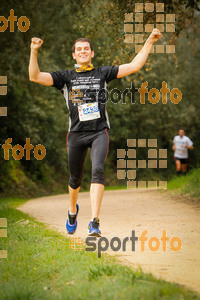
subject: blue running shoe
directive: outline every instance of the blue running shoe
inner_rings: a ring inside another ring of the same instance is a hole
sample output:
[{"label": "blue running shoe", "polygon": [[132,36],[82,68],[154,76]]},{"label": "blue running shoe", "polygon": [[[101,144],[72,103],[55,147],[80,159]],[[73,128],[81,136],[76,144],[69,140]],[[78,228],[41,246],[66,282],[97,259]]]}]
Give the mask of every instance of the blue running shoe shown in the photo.
[{"label": "blue running shoe", "polygon": [[[66,228],[68,232],[68,234],[74,234],[74,233],[76,230],[78,222],[77,224],[77,218],[79,210],[79,206],[80,205],[76,204],[77,211],[75,216],[72,216],[69,214],[69,210],[68,213],[68,218],[66,224]],[[72,219],[74,222],[73,223],[71,226],[69,219]],[[74,217],[74,220],[72,218]]]},{"label": "blue running shoe", "polygon": [[92,236],[101,237],[101,231],[99,229],[99,220],[98,218],[94,218],[93,221],[90,222],[88,228],[88,236]]}]

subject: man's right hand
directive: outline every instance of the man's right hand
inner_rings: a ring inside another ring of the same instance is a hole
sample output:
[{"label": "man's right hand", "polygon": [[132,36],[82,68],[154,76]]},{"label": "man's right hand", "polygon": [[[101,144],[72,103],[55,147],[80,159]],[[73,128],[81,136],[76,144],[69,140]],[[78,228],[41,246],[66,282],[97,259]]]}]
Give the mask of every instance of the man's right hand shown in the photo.
[{"label": "man's right hand", "polygon": [[43,44],[43,40],[42,40],[39,38],[34,37],[31,39],[31,43],[30,47],[31,49],[38,50],[41,46]]},{"label": "man's right hand", "polygon": [[33,82],[41,84],[47,86],[51,86],[54,84],[53,79],[50,73],[46,72],[41,72],[38,65],[38,50],[41,46],[43,44],[43,40],[42,40],[39,38],[34,37],[31,39],[31,43],[30,47],[31,49],[29,67],[29,80]]}]

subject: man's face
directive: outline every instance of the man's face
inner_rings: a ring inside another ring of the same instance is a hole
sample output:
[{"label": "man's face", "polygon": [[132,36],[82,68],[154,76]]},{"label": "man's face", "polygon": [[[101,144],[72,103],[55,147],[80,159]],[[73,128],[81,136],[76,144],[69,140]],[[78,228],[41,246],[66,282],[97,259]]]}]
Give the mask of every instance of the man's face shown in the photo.
[{"label": "man's face", "polygon": [[179,132],[178,132],[180,137],[182,137],[184,134],[185,133],[184,130],[180,129]]},{"label": "man's face", "polygon": [[77,42],[75,45],[75,51],[76,52],[72,53],[73,58],[75,59],[78,65],[82,66],[87,65],[91,63],[91,60],[94,56],[94,51],[91,51],[90,44],[87,42]]}]

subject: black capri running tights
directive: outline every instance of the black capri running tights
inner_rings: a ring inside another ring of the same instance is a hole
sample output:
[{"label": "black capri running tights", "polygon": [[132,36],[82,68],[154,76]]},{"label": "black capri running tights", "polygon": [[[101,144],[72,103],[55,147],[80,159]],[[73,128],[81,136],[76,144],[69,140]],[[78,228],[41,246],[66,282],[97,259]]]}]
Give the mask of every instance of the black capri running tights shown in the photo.
[{"label": "black capri running tights", "polygon": [[76,189],[80,186],[83,174],[84,163],[87,152],[88,147],[92,148],[91,149],[92,173],[91,183],[97,183],[104,184],[104,163],[107,157],[109,149],[109,135],[107,129],[104,129],[99,131],[81,132],[68,132],[67,137],[67,142],[68,162],[70,171],[69,186],[74,189]]}]

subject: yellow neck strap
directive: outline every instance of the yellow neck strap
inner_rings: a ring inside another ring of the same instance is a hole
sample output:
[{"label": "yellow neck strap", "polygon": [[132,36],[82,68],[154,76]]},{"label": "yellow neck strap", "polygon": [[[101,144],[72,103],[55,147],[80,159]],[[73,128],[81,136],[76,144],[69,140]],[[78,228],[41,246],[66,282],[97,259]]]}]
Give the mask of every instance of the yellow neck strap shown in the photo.
[{"label": "yellow neck strap", "polygon": [[89,71],[93,69],[94,69],[94,68],[93,64],[90,64],[86,66],[80,66],[77,64],[75,64],[75,68],[76,72],[84,72]]}]

